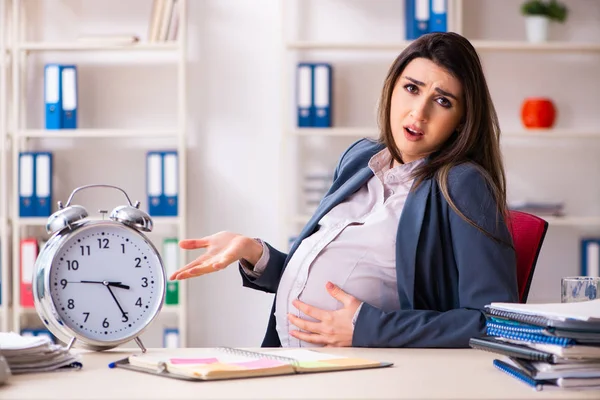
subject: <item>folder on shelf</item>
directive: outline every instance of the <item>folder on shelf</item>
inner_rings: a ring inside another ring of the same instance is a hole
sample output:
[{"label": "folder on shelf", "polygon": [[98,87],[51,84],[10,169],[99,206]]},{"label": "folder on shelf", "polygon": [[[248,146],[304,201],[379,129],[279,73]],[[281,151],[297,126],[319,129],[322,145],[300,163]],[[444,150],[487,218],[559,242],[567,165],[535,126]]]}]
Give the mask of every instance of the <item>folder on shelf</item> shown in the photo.
[{"label": "folder on shelf", "polygon": [[585,238],[581,240],[581,276],[592,276],[596,277],[600,276],[600,238]]},{"label": "folder on shelf", "polygon": [[61,72],[61,97],[62,101],[61,116],[62,123],[61,127],[64,129],[77,129],[77,107],[78,103],[77,78],[77,67],[74,65],[63,65]]},{"label": "folder on shelf", "polygon": [[166,328],[164,329],[163,338],[163,347],[166,348],[179,348],[179,330],[176,328]]},{"label": "folder on shelf", "polygon": [[406,40],[413,40],[429,32],[430,14],[430,9],[429,0],[405,0],[405,13],[406,35]]},{"label": "folder on shelf", "polygon": [[164,216],[178,216],[178,156],[176,151],[168,151],[163,153],[163,173],[164,179],[163,183],[164,207]]},{"label": "folder on shelf", "polygon": [[162,155],[160,152],[152,151],[147,153],[147,172],[146,170],[147,182],[148,209],[149,215],[156,216],[164,215],[163,204],[163,168]]},{"label": "folder on shelf", "polygon": [[46,129],[61,129],[62,125],[62,102],[61,91],[62,67],[57,64],[48,64],[45,66],[44,83],[45,111],[45,125]]},{"label": "folder on shelf", "polygon": [[330,64],[322,63],[314,65],[313,75],[314,81],[314,127],[331,127],[332,93],[332,68]]},{"label": "folder on shelf", "polygon": [[31,217],[36,215],[34,193],[34,178],[35,180],[34,172],[35,154],[27,152],[28,153],[20,153],[19,158],[19,172],[18,170],[19,178],[19,213],[20,217]]},{"label": "folder on shelf", "polygon": [[38,244],[36,238],[23,238],[20,242],[20,267],[21,273],[20,278],[20,300],[21,306],[27,308],[34,307],[34,303],[32,287],[33,271],[35,262],[38,255]]},{"label": "folder on shelf", "polygon": [[52,196],[52,154],[48,152],[40,152],[35,154],[35,192],[34,196],[35,200],[35,216],[42,217],[50,216],[52,206],[51,202]]},{"label": "folder on shelf", "polygon": [[447,0],[430,0],[430,21],[429,32],[447,32]]},{"label": "folder on shelf", "polygon": [[[178,268],[178,258],[179,250],[177,238],[165,238],[163,241],[163,261],[165,265],[165,271],[167,276],[172,275]],[[169,281],[167,284],[165,300],[165,304],[170,305],[175,305],[179,304],[179,283],[176,281]]]},{"label": "folder on shelf", "polygon": [[298,122],[297,120],[298,127],[309,127],[313,126],[314,115],[313,96],[313,65],[306,63],[299,63],[297,69],[296,97],[297,105]]}]

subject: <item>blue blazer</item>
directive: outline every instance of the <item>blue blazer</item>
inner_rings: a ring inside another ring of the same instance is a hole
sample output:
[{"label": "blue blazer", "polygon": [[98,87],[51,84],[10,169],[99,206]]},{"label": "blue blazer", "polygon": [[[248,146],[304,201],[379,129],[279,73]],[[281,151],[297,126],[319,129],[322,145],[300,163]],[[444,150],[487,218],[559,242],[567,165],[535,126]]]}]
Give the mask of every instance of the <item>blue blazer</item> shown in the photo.
[{"label": "blue blazer", "polygon": [[[512,247],[494,240],[461,218],[446,201],[435,179],[426,179],[417,189],[410,192],[400,217],[396,240],[397,287],[401,310],[386,312],[365,303],[360,310],[353,335],[352,346],[359,347],[468,347],[468,339],[485,333],[485,318],[482,312],[484,306],[492,302],[518,302],[515,253]],[[244,286],[276,294],[282,272],[302,240],[316,231],[320,219],[335,206],[345,200],[374,175],[368,165],[370,158],[384,148],[382,144],[364,139],[355,143],[343,154],[335,171],[333,184],[316,211],[293,244],[288,255],[269,246],[270,257],[264,273],[258,278],[251,278],[242,272]],[[498,221],[496,203],[481,173],[474,164],[466,163],[453,167],[449,174],[448,183],[450,194],[457,207],[480,226],[508,243],[513,243],[510,234],[503,220]],[[266,334],[262,344],[265,347],[281,347],[275,327],[274,302]]]}]

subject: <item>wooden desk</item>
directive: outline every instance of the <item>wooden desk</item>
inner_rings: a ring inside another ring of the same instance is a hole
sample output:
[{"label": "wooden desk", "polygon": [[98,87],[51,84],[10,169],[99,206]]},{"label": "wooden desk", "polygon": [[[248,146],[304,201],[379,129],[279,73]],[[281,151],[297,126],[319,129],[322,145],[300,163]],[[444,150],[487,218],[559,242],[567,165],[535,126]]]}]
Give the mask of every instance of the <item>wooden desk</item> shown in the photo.
[{"label": "wooden desk", "polygon": [[[536,392],[528,386],[496,369],[492,366],[493,354],[471,349],[362,349],[358,348],[336,349],[327,348],[327,352],[394,362],[394,367],[369,370],[347,371],[207,382],[191,382],[165,378],[121,369],[108,369],[108,363],[132,354],[120,350],[100,353],[82,352],[84,367],[81,371],[58,372],[12,376],[6,385],[0,387],[0,399],[158,399],[225,398],[229,399],[312,398],[361,398],[365,399],[408,398],[506,399],[577,398],[600,399],[600,391],[551,390]],[[148,349],[154,353],[162,353],[165,349]],[[191,349],[177,349],[180,356]]]}]

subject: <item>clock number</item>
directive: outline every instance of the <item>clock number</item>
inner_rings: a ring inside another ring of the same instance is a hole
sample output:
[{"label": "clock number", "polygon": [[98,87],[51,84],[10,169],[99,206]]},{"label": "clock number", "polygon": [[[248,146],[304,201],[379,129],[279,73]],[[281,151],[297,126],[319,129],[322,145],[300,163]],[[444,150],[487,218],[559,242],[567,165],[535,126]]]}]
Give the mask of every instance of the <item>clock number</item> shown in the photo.
[{"label": "clock number", "polygon": [[77,260],[67,260],[68,271],[69,270],[76,270],[79,268],[79,264]]},{"label": "clock number", "polygon": [[122,322],[128,322],[129,318],[128,317],[128,312],[124,312],[122,318]]},{"label": "clock number", "polygon": [[136,306],[141,307],[142,307],[142,302],[141,297],[139,297],[135,304]]},{"label": "clock number", "polygon": [[102,325],[104,328],[108,328],[110,326],[108,320],[107,322],[107,318],[105,318],[102,324]]},{"label": "clock number", "polygon": [[63,289],[65,289],[67,285],[67,283],[68,283],[66,279],[62,279],[60,282],[62,286]]},{"label": "clock number", "polygon": [[90,314],[89,312],[85,312],[83,313],[85,316],[84,322],[87,322],[88,319]]},{"label": "clock number", "polygon": [[81,252],[81,256],[90,255],[90,246],[86,246],[88,245],[84,246],[80,246]]},{"label": "clock number", "polygon": [[74,300],[72,299],[68,299],[68,303],[67,307],[70,309],[74,309],[75,305],[74,304]]},{"label": "clock number", "polygon": [[146,277],[142,277],[143,284],[140,286],[144,287],[148,287],[148,278]]},{"label": "clock number", "polygon": [[108,249],[109,247],[109,239],[107,238],[100,238],[96,240],[98,240],[99,248],[102,249]]},{"label": "clock number", "polygon": [[125,254],[125,244],[123,244],[125,243],[121,244],[122,249],[122,253]]},{"label": "clock number", "polygon": [[135,259],[136,263],[135,268],[141,268],[141,258],[137,257]]}]

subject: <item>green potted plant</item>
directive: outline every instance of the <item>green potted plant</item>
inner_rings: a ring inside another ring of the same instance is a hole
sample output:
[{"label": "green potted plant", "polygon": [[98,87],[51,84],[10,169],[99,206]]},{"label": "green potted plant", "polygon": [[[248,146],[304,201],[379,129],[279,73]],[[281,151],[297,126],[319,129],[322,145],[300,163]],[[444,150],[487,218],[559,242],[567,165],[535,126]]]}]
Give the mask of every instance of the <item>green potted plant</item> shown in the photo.
[{"label": "green potted plant", "polygon": [[526,29],[528,41],[537,43],[547,41],[548,37],[548,28],[551,21],[563,23],[566,19],[568,14],[568,10],[566,6],[556,0],[545,1],[541,0],[528,0],[521,5],[521,13],[526,17]]}]

